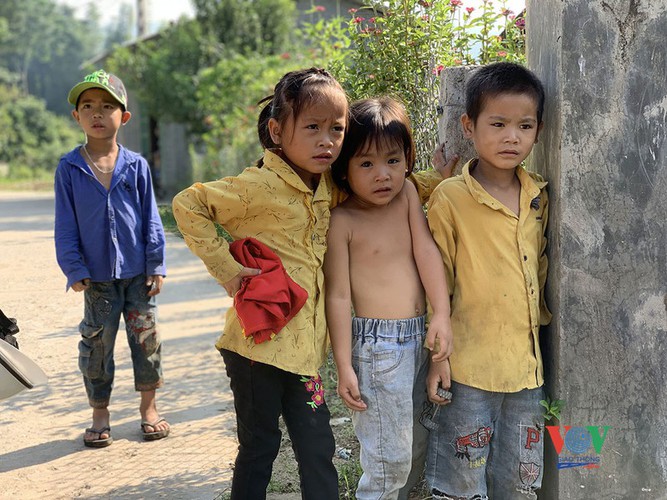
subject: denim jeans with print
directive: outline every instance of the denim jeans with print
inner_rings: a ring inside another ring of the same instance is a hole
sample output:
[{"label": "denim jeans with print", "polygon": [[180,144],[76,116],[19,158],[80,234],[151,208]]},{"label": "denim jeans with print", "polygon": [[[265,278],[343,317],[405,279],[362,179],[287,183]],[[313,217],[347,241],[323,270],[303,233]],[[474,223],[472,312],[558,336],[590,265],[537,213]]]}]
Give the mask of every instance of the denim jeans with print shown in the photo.
[{"label": "denim jeans with print", "polygon": [[514,393],[490,392],[452,381],[452,403],[441,408],[437,417],[438,428],[431,433],[427,458],[426,479],[433,499],[472,499],[479,500],[492,499],[507,500],[536,498],[535,490],[540,489],[543,472],[543,442],[544,420],[542,408],[539,403],[543,396],[542,388],[527,389]]},{"label": "denim jeans with print", "polygon": [[424,348],[425,332],[425,316],[396,320],[386,320],[355,317],[352,324],[352,360],[362,398],[367,405],[366,411],[353,413],[353,425],[360,444],[360,460],[363,473],[356,491],[357,500],[406,498],[405,487],[412,469],[418,475],[424,462],[426,431],[417,421],[426,397],[425,386],[428,358]]},{"label": "denim jeans with print", "polygon": [[115,373],[114,348],[121,315],[123,316],[133,365],[135,389],[140,392],[156,389],[162,385],[161,351],[161,341],[156,326],[156,299],[147,295],[149,288],[145,285],[146,275],[140,275],[133,278],[116,280],[108,282],[91,282],[89,288],[84,291],[84,317],[79,326],[81,337],[79,345],[79,367],[83,375],[84,383],[90,404],[94,408],[106,408],[109,404]]}]

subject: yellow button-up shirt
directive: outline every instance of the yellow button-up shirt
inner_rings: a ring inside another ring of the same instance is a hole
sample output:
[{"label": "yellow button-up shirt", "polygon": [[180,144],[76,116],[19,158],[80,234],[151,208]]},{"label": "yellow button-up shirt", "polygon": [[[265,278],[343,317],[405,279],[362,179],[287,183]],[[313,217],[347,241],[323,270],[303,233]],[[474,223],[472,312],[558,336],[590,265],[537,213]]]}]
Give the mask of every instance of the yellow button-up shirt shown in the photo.
[{"label": "yellow button-up shirt", "polygon": [[[173,201],[173,213],[186,244],[203,261],[211,275],[221,284],[227,282],[239,273],[243,267],[230,255],[228,243],[217,234],[213,221],[224,227],[234,240],[253,237],[265,244],[277,254],[290,277],[308,292],[307,302],[298,313],[272,340],[259,344],[245,338],[234,307],[228,310],[224,330],[216,344],[216,348],[230,350],[252,360],[272,365],[292,373],[314,376],[325,361],[328,345],[324,306],[324,277],[322,268],[326,245],[326,236],[330,219],[330,208],[345,197],[337,190],[329,173],[322,176],[314,193],[289,166],[276,153],[265,151],[263,168],[249,167],[237,176],[206,183],[197,183],[178,194]],[[442,179],[437,172],[429,171],[418,175],[415,183],[424,200]]]},{"label": "yellow button-up shirt", "polygon": [[539,344],[539,329],[541,324],[548,324],[551,318],[543,297],[547,266],[545,231],[548,217],[548,200],[545,181],[538,175],[517,167],[516,172],[521,185],[519,216],[486,192],[469,173],[473,160],[465,165],[461,175],[442,182],[435,190],[429,202],[428,222],[443,258],[450,286],[454,350],[450,359],[452,380],[480,389],[497,392],[517,392],[525,388],[535,388],[543,385],[543,367]]}]

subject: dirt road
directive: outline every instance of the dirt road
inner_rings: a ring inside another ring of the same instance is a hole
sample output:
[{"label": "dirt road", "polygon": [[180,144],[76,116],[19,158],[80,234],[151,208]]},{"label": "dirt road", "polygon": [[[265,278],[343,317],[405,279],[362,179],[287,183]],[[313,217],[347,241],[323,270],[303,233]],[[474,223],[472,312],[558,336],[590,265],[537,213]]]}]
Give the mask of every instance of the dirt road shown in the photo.
[{"label": "dirt road", "polygon": [[129,351],[121,331],[116,347],[117,372],[110,410],[114,445],[104,449],[86,449],[82,443],[82,430],[90,424],[91,410],[88,406],[77,362],[78,324],[83,313],[82,294],[65,291],[65,280],[56,263],[53,242],[53,196],[47,193],[9,193],[0,191],[0,307],[5,313],[18,319],[20,348],[43,368],[50,378],[49,385],[31,390],[0,402],[0,498],[22,499],[123,498],[213,499],[222,494],[231,480],[231,464],[236,453],[233,405],[221,358],[213,346],[222,325],[224,312],[232,303],[179,238],[167,236],[168,275],[163,292],[159,297],[159,323],[163,339],[163,360],[166,385],[158,394],[159,409],[172,425],[172,435],[162,441],[144,442],[140,436],[139,398],[133,389]]}]

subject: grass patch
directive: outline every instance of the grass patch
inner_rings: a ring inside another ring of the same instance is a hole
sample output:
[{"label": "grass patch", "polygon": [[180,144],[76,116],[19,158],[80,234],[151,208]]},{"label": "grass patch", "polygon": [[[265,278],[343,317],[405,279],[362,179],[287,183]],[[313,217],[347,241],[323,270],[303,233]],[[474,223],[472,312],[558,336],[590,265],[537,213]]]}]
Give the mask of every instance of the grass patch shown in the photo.
[{"label": "grass patch", "polygon": [[35,179],[11,179],[0,177],[0,190],[9,191],[27,191],[52,192],[54,188],[54,183],[53,178]]}]

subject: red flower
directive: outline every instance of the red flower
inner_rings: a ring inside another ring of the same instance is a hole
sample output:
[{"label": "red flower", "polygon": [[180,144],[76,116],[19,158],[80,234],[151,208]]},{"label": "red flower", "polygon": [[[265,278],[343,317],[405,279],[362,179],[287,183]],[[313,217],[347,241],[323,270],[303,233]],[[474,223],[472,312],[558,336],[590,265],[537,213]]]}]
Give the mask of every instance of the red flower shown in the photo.
[{"label": "red flower", "polygon": [[314,10],[317,12],[322,12],[326,11],[326,7],[321,5],[316,5],[318,6],[314,6]]},{"label": "red flower", "polygon": [[466,10],[468,14],[470,14],[475,10],[474,7],[467,7]]},{"label": "red flower", "polygon": [[290,59],[291,56],[290,55],[288,52],[285,52],[280,55],[280,58],[285,60]]},{"label": "red flower", "polygon": [[507,52],[505,51],[498,51],[497,54],[498,57],[505,57],[507,56]]},{"label": "red flower", "polygon": [[524,18],[520,18],[515,21],[515,25],[520,28],[524,28],[525,26],[525,20]]},{"label": "red flower", "polygon": [[359,17],[355,17],[353,20],[354,23],[360,23],[364,21],[365,19],[365,18],[358,16]]},{"label": "red flower", "polygon": [[435,75],[440,75],[444,67],[443,65],[439,65],[431,71]]}]

